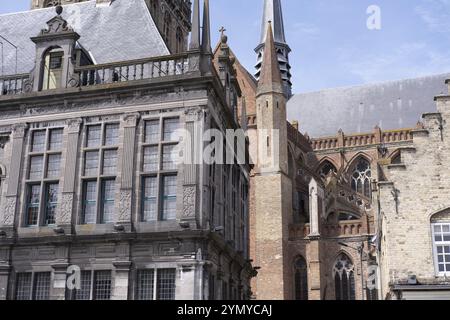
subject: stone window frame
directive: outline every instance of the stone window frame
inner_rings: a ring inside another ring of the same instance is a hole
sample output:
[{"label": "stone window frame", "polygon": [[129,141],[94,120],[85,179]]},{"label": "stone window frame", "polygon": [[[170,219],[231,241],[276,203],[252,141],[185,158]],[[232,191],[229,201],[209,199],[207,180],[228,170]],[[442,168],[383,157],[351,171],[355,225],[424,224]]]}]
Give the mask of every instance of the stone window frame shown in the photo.
[{"label": "stone window frame", "polygon": [[[82,156],[81,159],[80,186],[80,213],[78,219],[78,225],[102,225],[110,223],[114,223],[116,209],[116,196],[119,189],[119,182],[117,178],[118,174],[119,164],[120,134],[121,126],[119,120],[111,120],[107,121],[102,121],[87,123],[84,127],[84,132],[81,151]],[[85,198],[86,192],[86,185],[90,182],[96,182],[95,198],[96,222],[94,223],[90,222],[86,224],[85,215],[85,208],[86,202]],[[105,222],[102,211],[104,207],[104,192],[103,188],[107,181],[114,181],[114,200],[112,217],[112,221],[107,221]],[[116,169],[114,174],[110,173],[104,174],[104,157],[105,153],[111,151],[116,151]],[[85,175],[86,163],[86,154],[90,152],[97,152],[98,155],[97,162],[96,174],[91,174]],[[99,126],[100,126],[100,143],[96,146],[88,146],[89,138],[89,128]],[[115,144],[107,144],[106,139],[107,135],[106,130],[109,125],[113,125],[117,127],[117,135]]]},{"label": "stone window frame", "polygon": [[[167,177],[176,177],[176,203],[178,200],[178,186],[180,177],[179,174],[180,169],[178,164],[172,168],[164,169],[164,156],[163,152],[165,147],[172,146],[177,150],[177,146],[179,146],[181,141],[179,136],[178,140],[165,140],[164,133],[164,127],[165,121],[170,120],[178,119],[178,129],[182,129],[182,120],[180,114],[169,114],[165,115],[143,117],[140,125],[141,137],[139,141],[139,146],[138,173],[138,188],[140,196],[138,200],[138,222],[148,224],[160,222],[173,221],[177,219],[176,215],[171,219],[164,219],[163,214],[163,202],[164,180]],[[156,178],[156,219],[146,221],[144,214],[146,196],[145,187],[145,179]],[[145,148],[157,148],[157,166],[156,170],[144,170],[145,156]],[[146,141],[146,130],[148,122],[158,122],[158,131],[159,141]]]},{"label": "stone window frame", "polygon": [[[373,176],[373,172],[372,165],[370,160],[363,156],[359,156],[359,157],[355,159],[350,168],[348,172],[350,177],[350,185],[351,189],[360,194],[368,198],[370,198],[372,194],[372,188],[371,183]],[[364,171],[358,169],[358,167],[361,163],[366,162],[369,168]],[[358,191],[358,186],[361,182],[361,192]],[[368,189],[366,191],[366,185]],[[358,177],[355,175],[358,174]]]},{"label": "stone window frame", "polygon": [[[335,297],[337,301],[339,296],[341,301],[351,301],[356,300],[356,280],[355,276],[356,270],[355,265],[351,257],[345,252],[341,252],[335,260],[333,267],[333,277],[335,285]],[[344,299],[344,288],[343,284],[347,284],[347,299]],[[340,293],[338,297],[338,288],[337,284],[339,284]],[[344,272],[347,279],[343,279]],[[340,262],[343,265],[340,268]]]},{"label": "stone window frame", "polygon": [[[139,283],[139,274],[142,272],[147,272],[151,273],[153,278],[152,282],[152,301],[170,301],[176,299],[177,279],[177,275],[178,271],[176,267],[159,267],[157,268],[137,268],[135,271],[135,287],[134,294],[135,300],[146,300],[150,301],[150,299],[141,299],[139,295],[140,291],[142,288]],[[159,298],[161,294],[159,285],[160,275],[162,271],[170,271],[173,276],[173,287],[170,288],[173,294],[171,299],[161,299]]]},{"label": "stone window frame", "polygon": [[[77,298],[77,290],[70,290],[66,287],[65,300],[86,301],[91,301],[112,300],[114,292],[114,288],[115,284],[113,271],[109,269],[104,269],[100,268],[98,269],[85,269],[81,270],[81,286],[83,286],[83,280],[83,276],[89,275],[89,279],[87,280],[89,284],[88,288],[84,288],[88,293],[89,298]],[[99,288],[96,288],[96,281],[100,273],[108,273],[109,279],[109,299],[99,299],[95,296]],[[84,280],[86,283],[86,278]]]},{"label": "stone window frame", "polygon": [[[51,295],[52,287],[52,271],[34,271],[26,272],[28,271],[20,272],[15,272],[14,279],[14,293],[13,291],[14,300],[18,300],[18,284],[19,276],[26,275],[30,276],[28,288],[29,292],[27,292],[28,298],[24,298],[19,300],[49,300]],[[48,292],[46,293],[46,297],[41,297],[40,299],[36,299],[38,280],[38,276],[47,274],[48,278]]]},{"label": "stone window frame", "polygon": [[[55,219],[54,223],[47,224],[45,221],[47,210],[47,202],[48,198],[47,191],[48,186],[58,184],[57,199],[57,203],[53,206],[56,208],[59,204],[61,192],[61,183],[60,183],[63,167],[62,167],[64,147],[65,127],[56,125],[52,126],[39,128],[33,128],[29,131],[27,152],[25,164],[25,174],[23,192],[24,195],[22,220],[21,225],[26,228],[40,227],[44,226],[45,227],[56,225],[56,216],[53,218]],[[28,224],[28,215],[30,187],[40,185],[38,209],[36,224]],[[41,177],[34,179],[29,176],[31,168],[31,159],[36,157],[42,157],[41,172]],[[51,177],[47,177],[49,158],[56,155],[60,157],[59,168],[59,174]],[[34,142],[33,141],[35,132],[41,132],[45,130],[44,145],[44,150],[33,151]],[[57,149],[51,150],[51,131],[61,131],[61,138],[60,147]]]},{"label": "stone window frame", "polygon": [[309,296],[308,273],[307,261],[304,257],[300,255],[293,261],[294,287],[294,299],[298,301],[302,300],[307,301]]},{"label": "stone window frame", "polygon": [[[450,237],[450,220],[434,220],[431,224],[432,246],[434,266],[435,266],[435,272],[436,276],[441,277],[446,277],[450,276],[450,267],[448,268],[445,266],[450,266],[450,260],[446,260],[450,258],[450,239],[445,241],[444,236]],[[438,227],[444,232],[441,232],[442,237],[443,241],[436,241],[436,237],[437,233],[435,228]],[[443,252],[441,253],[438,252],[438,248],[439,246],[443,247]],[[439,267],[442,263],[444,266],[444,271],[440,271]],[[443,256],[443,263],[439,262],[439,256]]]}]

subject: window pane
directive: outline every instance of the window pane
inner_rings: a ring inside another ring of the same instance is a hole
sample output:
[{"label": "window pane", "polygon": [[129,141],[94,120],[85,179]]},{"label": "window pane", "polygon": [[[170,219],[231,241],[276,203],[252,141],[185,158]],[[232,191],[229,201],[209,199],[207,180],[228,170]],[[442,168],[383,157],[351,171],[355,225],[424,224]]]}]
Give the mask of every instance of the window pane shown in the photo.
[{"label": "window pane", "polygon": [[164,146],[163,149],[163,170],[176,170],[177,168],[177,161],[178,163],[177,154],[177,146],[175,145],[170,145],[168,146]]},{"label": "window pane", "polygon": [[30,186],[29,187],[28,193],[27,210],[27,217],[26,221],[28,226],[38,225],[38,218],[40,203],[40,185],[32,185]]},{"label": "window pane", "polygon": [[16,287],[15,300],[31,300],[31,284],[32,274],[30,273],[18,273],[16,277],[17,277],[16,282]]},{"label": "window pane", "polygon": [[49,155],[48,158],[47,173],[46,177],[49,178],[59,178],[60,174],[61,159],[61,155],[59,154],[55,154],[53,155]]},{"label": "window pane", "polygon": [[50,142],[49,147],[50,145],[50,150],[54,151],[56,150],[60,150],[62,149],[63,131],[62,129],[55,129],[50,131]]},{"label": "window pane", "polygon": [[35,131],[33,132],[32,147],[32,152],[41,152],[45,151],[46,148],[45,143],[46,131]]},{"label": "window pane", "polygon": [[173,119],[165,119],[164,122],[164,141],[178,141],[179,139],[178,134],[177,136],[176,131],[179,127],[179,121],[178,117]]},{"label": "window pane", "polygon": [[115,180],[106,180],[102,182],[102,222],[105,223],[109,223],[114,222],[114,214],[115,186]]},{"label": "window pane", "polygon": [[76,290],[74,299],[77,300],[90,300],[91,282],[91,271],[82,271],[81,273],[81,277],[80,290]]},{"label": "window pane", "polygon": [[30,158],[30,162],[29,179],[32,180],[38,180],[42,179],[43,167],[43,156],[34,156]]},{"label": "window pane", "polygon": [[51,274],[50,272],[46,272],[44,273],[36,273],[34,279],[33,301],[34,300],[49,300],[50,286]]},{"label": "window pane", "polygon": [[144,195],[143,200],[144,198],[143,209],[143,221],[145,222],[156,221],[158,217],[157,216],[157,177],[149,177],[144,179]]},{"label": "window pane", "polygon": [[119,124],[109,124],[105,126],[105,145],[108,146],[116,145],[118,144],[119,130]]},{"label": "window pane", "polygon": [[111,272],[109,271],[97,271],[95,272],[94,293],[94,300],[110,300],[111,294]]},{"label": "window pane", "polygon": [[443,225],[442,228],[443,228],[443,232],[449,233],[450,231],[450,225]]},{"label": "window pane", "polygon": [[162,220],[172,220],[176,219],[176,206],[177,176],[165,176],[163,180],[163,207]]},{"label": "window pane", "polygon": [[89,125],[88,130],[87,147],[99,147],[101,143],[101,126],[99,125],[95,125],[97,126],[90,126]]},{"label": "window pane", "polygon": [[158,154],[158,147],[147,147],[145,148],[144,149],[144,156],[143,171],[146,172],[153,172],[158,170],[158,159],[159,161]]},{"label": "window pane", "polygon": [[99,152],[97,151],[89,151],[91,152],[86,152],[85,157],[85,166],[84,175],[87,176],[96,176],[98,173],[99,156]]},{"label": "window pane", "polygon": [[151,121],[147,121],[145,124],[145,142],[155,144],[160,142],[160,135],[159,120],[155,120]]},{"label": "window pane", "polygon": [[153,300],[154,282],[154,270],[139,270],[137,276],[137,300]]},{"label": "window pane", "polygon": [[116,174],[117,162],[117,151],[115,150],[109,150],[104,152],[103,167],[103,175],[114,175]]},{"label": "window pane", "polygon": [[157,300],[175,300],[175,283],[176,269],[161,269],[157,271]]},{"label": "window pane", "polygon": [[436,225],[434,226],[434,230],[436,233],[440,233],[441,231],[441,226],[440,225]]},{"label": "window pane", "polygon": [[95,224],[97,221],[96,217],[97,215],[97,183],[94,181],[87,181],[89,182],[85,182],[84,193],[84,201],[83,199],[84,207],[84,223],[87,224]]},{"label": "window pane", "polygon": [[45,225],[52,225],[56,223],[56,209],[58,201],[58,197],[59,185],[57,184],[48,184],[46,190],[46,206],[45,219],[44,221]]}]

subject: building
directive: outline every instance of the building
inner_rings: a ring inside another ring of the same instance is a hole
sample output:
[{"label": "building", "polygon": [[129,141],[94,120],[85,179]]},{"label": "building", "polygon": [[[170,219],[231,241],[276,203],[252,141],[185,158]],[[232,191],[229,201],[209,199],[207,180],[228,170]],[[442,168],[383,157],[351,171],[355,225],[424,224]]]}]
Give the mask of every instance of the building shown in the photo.
[{"label": "building", "polygon": [[[190,1],[93,1],[33,1],[33,10],[0,16],[0,35],[21,49],[16,53],[13,48],[5,51],[6,61],[0,83],[0,299],[160,300],[247,299],[250,295],[250,279],[255,273],[249,261],[248,236],[248,204],[249,166],[245,164],[204,163],[191,161],[204,148],[203,134],[210,129],[221,131],[240,128],[235,115],[240,91],[235,81],[221,81],[235,76],[232,60],[224,58],[218,63],[222,73],[217,73],[213,65],[210,35],[209,0],[204,1],[203,20],[201,25],[199,0],[194,0],[192,16]],[[182,29],[182,43],[179,47],[172,32],[178,24]],[[168,28],[160,28],[168,13],[177,16]],[[190,46],[185,41],[192,27]],[[74,279],[73,286],[66,286],[66,279]],[[180,128],[189,135],[180,136]]]}]

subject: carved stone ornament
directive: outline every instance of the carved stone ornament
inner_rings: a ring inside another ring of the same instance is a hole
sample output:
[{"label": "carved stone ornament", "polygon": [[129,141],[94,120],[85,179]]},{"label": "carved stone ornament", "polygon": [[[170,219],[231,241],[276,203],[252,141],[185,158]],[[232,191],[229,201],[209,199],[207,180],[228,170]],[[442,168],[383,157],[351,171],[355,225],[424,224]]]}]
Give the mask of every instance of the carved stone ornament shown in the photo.
[{"label": "carved stone ornament", "polygon": [[132,191],[131,189],[127,189],[125,190],[121,190],[120,193],[119,210],[117,222],[129,222],[131,218],[132,197]]},{"label": "carved stone ornament", "polygon": [[71,133],[79,133],[82,122],[82,119],[78,118],[76,119],[71,119],[67,120],[68,132]]},{"label": "carved stone ornament", "polygon": [[13,138],[22,138],[25,136],[25,132],[28,126],[28,125],[24,123],[21,123],[13,125],[12,130],[13,134]]},{"label": "carved stone ornament", "polygon": [[196,108],[192,108],[185,110],[184,114],[185,114],[187,123],[188,122],[191,121],[200,121],[203,115],[203,109],[199,107]]},{"label": "carved stone ornament", "polygon": [[60,206],[59,215],[57,215],[57,224],[60,225],[66,225],[71,223],[73,205],[74,195],[71,193],[63,193],[62,198]]},{"label": "carved stone ornament", "polygon": [[14,221],[15,209],[16,209],[17,199],[16,197],[8,197],[5,201],[5,203],[3,209],[3,218],[1,222],[0,220],[0,223],[3,223],[3,225],[13,225]]},{"label": "carved stone ornament", "polygon": [[122,119],[122,120],[124,123],[124,127],[136,127],[138,121],[140,117],[140,114],[138,113],[131,113],[129,114],[125,114]]},{"label": "carved stone ornament", "polygon": [[186,218],[190,218],[195,217],[195,212],[196,192],[196,187],[194,186],[186,186],[188,187],[184,187],[183,194],[183,217]]},{"label": "carved stone ornament", "polygon": [[67,21],[62,18],[62,17],[58,15],[47,22],[48,28],[41,31],[41,35],[56,34],[56,33],[69,32],[73,32],[73,28],[72,30],[68,25]]}]

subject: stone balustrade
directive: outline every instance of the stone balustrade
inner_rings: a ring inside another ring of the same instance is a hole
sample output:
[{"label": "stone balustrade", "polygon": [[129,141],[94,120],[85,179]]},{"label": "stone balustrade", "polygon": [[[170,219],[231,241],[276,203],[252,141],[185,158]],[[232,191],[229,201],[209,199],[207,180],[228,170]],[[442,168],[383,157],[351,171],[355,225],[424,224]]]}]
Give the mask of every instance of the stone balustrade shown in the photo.
[{"label": "stone balustrade", "polygon": [[21,94],[30,90],[32,88],[28,85],[29,83],[29,74],[19,74],[21,75],[4,76],[0,76],[0,96],[12,95],[16,95]]}]

